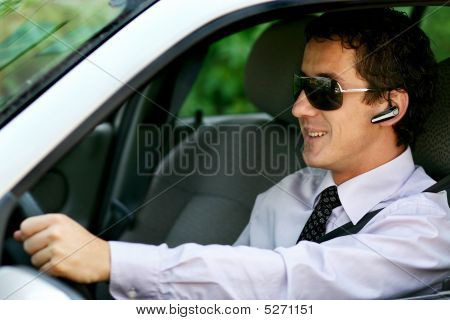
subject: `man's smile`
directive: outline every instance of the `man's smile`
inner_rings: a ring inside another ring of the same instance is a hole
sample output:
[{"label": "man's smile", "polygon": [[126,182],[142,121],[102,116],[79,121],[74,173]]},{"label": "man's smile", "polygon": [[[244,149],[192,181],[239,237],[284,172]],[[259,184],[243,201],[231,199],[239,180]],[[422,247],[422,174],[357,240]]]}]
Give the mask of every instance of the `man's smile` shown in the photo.
[{"label": "man's smile", "polygon": [[321,131],[317,132],[308,132],[308,136],[311,137],[321,137],[326,134],[327,134],[327,132]]},{"label": "man's smile", "polygon": [[316,128],[304,127],[302,131],[305,142],[306,140],[309,141],[316,140],[328,134],[328,131],[327,131],[323,129]]}]

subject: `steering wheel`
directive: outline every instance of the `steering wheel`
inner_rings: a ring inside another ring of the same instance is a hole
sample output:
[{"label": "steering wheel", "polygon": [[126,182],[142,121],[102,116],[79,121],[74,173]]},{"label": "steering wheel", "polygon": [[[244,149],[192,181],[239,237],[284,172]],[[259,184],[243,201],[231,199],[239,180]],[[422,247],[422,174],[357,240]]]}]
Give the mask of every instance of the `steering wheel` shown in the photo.
[{"label": "steering wheel", "polygon": [[[21,244],[17,242],[12,238],[8,236],[11,232],[11,227],[17,230],[20,222],[27,218],[44,214],[43,210],[35,199],[30,192],[26,192],[19,198],[17,202],[16,209],[11,211],[8,218],[5,219],[6,225],[4,228],[5,234],[0,234],[1,240],[5,241],[4,246],[6,251],[15,263],[18,263],[27,265],[31,265],[29,257],[23,249]],[[1,264],[1,258],[0,261]]]},{"label": "steering wheel", "polygon": [[[27,218],[43,214],[45,213],[30,192],[26,192],[20,197],[16,203],[16,207],[8,212],[4,213],[8,215],[2,217],[3,226],[0,225],[0,250],[5,250],[13,265],[20,265],[17,270],[12,271],[8,269],[8,272],[20,273],[21,277],[25,274],[37,276],[39,273],[31,264],[29,255],[24,250],[21,244],[9,236],[13,228],[17,230],[21,221]],[[87,285],[83,285],[63,279],[59,279],[44,275],[41,280],[53,287],[62,291],[71,298],[79,299],[86,298],[92,298],[92,293]],[[1,255],[0,253],[0,265],[2,265]]]},{"label": "steering wheel", "polygon": [[[8,199],[11,204],[6,210],[4,210],[0,216],[0,250],[4,249],[15,263],[30,265],[28,257],[22,248],[22,246],[9,236],[13,231],[18,229],[20,225],[20,222],[26,218],[42,214],[44,214],[42,209],[32,195],[27,191],[21,198],[17,199],[12,194],[8,194],[9,199]],[[0,255],[0,265],[2,265],[2,255]]]}]

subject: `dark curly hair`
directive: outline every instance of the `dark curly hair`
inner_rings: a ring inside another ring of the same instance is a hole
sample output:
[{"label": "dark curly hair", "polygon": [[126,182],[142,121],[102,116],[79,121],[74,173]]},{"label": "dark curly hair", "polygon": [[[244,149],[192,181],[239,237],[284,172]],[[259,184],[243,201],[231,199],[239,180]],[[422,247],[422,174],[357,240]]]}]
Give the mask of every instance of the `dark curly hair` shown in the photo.
[{"label": "dark curly hair", "polygon": [[332,40],[340,40],[344,48],[355,49],[356,53],[355,66],[357,73],[365,79],[370,87],[381,91],[368,91],[364,97],[364,102],[372,104],[383,99],[389,102],[389,92],[380,90],[384,88],[405,90],[409,96],[409,106],[406,114],[394,127],[397,137],[397,145],[413,145],[416,138],[420,131],[433,103],[435,82],[437,71],[436,61],[430,47],[430,40],[419,27],[413,24],[406,14],[390,9],[370,9],[340,12],[328,12],[312,20],[306,28],[305,33],[307,41],[313,39],[317,41]]}]

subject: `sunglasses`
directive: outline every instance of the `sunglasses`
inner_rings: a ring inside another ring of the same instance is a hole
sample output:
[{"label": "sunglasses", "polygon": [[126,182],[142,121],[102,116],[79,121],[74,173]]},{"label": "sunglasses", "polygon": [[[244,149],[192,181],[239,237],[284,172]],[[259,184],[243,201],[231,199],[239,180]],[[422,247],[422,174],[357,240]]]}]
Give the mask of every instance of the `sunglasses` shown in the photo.
[{"label": "sunglasses", "polygon": [[343,101],[343,93],[350,92],[360,92],[375,91],[375,89],[364,88],[354,89],[342,89],[342,88],[338,81],[327,77],[312,77],[300,76],[294,73],[294,100],[296,101],[301,92],[304,91],[308,100],[311,105],[320,110],[327,111],[339,109],[342,105]]}]

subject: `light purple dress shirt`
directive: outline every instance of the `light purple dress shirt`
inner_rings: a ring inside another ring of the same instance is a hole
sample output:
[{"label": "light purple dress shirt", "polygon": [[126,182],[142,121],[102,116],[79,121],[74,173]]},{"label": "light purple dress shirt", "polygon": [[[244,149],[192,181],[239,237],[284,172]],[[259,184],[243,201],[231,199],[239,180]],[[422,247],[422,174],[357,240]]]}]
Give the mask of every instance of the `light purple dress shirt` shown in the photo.
[{"label": "light purple dress shirt", "polygon": [[249,222],[234,246],[185,244],[172,249],[164,245],[157,246],[110,241],[111,259],[110,293],[117,299],[135,298],[140,299],[380,299],[435,292],[444,278],[450,274],[450,213],[445,192],[435,193],[420,193],[435,182],[421,168],[414,165],[410,148],[393,160],[338,186],[338,192],[342,205],[334,209],[327,223],[328,232],[350,221],[355,224],[369,211],[384,208],[357,234],[333,239],[319,244],[307,241],[295,242],[311,213],[321,191],[335,184],[328,170],[306,168],[286,177],[279,183],[257,197]]}]

